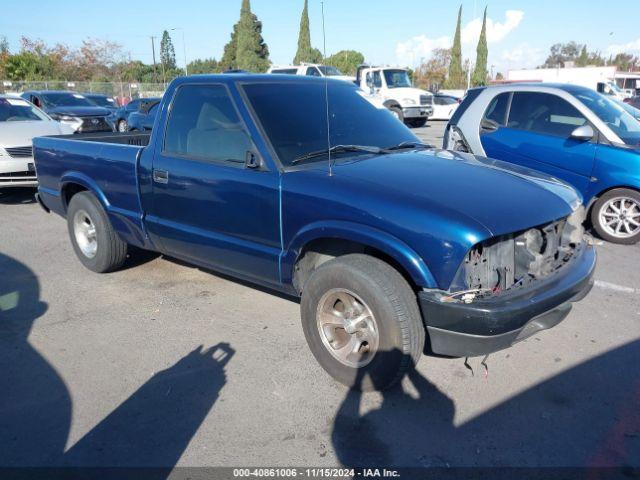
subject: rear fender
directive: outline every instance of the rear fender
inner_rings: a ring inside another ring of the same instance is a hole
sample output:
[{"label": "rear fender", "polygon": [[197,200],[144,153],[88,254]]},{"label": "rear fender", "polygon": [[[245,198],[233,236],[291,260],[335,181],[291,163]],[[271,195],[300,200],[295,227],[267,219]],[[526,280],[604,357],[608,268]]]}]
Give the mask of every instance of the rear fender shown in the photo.
[{"label": "rear fender", "polygon": [[93,194],[98,200],[104,209],[114,230],[123,241],[131,245],[151,250],[156,250],[155,246],[151,243],[145,232],[141,212],[134,212],[122,209],[112,205],[102,189],[95,181],[86,175],[79,172],[66,172],[61,178],[60,185],[61,202],[65,213],[66,213],[68,206],[64,195],[65,189],[69,184],[75,184],[80,185]]}]

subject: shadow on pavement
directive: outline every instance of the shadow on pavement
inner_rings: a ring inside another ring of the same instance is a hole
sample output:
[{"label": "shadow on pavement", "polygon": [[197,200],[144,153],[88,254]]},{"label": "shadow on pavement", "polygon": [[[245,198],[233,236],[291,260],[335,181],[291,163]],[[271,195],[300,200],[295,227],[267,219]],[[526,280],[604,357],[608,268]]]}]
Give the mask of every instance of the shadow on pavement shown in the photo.
[{"label": "shadow on pavement", "polygon": [[9,187],[9,188],[0,188],[0,205],[5,204],[9,205],[28,204],[35,203],[35,198],[36,188],[30,187]]},{"label": "shadow on pavement", "polygon": [[[406,467],[494,466],[515,467],[560,466],[577,467],[640,467],[640,341],[635,341],[570,369],[515,396],[460,426],[454,425],[455,408],[453,402],[417,371],[408,376],[418,393],[417,399],[399,387],[384,393],[381,407],[362,416],[358,412],[363,394],[355,390],[349,392],[337,412],[332,437],[335,451],[342,465],[353,467],[370,467],[374,465]],[[597,471],[587,478],[600,478]]]},{"label": "shadow on pavement", "polygon": [[[65,451],[71,423],[72,402],[69,391],[60,375],[30,343],[28,338],[33,322],[46,312],[48,306],[40,300],[40,289],[37,277],[23,264],[0,252],[0,467],[53,466],[165,467],[167,476],[213,406],[226,382],[225,367],[235,351],[225,342],[206,349],[201,346],[188,354],[169,368],[156,374],[75,444]],[[162,478],[162,473],[153,478]]]}]

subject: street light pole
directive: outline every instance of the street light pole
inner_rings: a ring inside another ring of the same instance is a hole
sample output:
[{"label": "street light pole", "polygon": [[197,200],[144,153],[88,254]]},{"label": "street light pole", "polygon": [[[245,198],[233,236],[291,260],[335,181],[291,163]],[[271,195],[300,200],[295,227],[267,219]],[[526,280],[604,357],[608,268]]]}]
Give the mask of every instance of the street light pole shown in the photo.
[{"label": "street light pole", "polygon": [[188,63],[186,51],[185,33],[183,28],[179,27],[175,27],[177,28],[172,28],[170,29],[171,31],[180,30],[182,34],[183,48],[183,52],[185,67],[185,75],[188,76]]}]

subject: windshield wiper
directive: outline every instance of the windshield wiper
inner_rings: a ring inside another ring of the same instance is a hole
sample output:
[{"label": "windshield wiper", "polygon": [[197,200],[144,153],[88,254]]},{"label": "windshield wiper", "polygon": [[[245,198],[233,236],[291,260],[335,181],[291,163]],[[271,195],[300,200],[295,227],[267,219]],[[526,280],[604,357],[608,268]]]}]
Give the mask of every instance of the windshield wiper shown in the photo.
[{"label": "windshield wiper", "polygon": [[405,141],[393,146],[387,147],[381,150],[386,151],[391,151],[407,149],[430,148],[436,148],[432,145],[417,141]]},{"label": "windshield wiper", "polygon": [[290,164],[296,164],[311,159],[335,153],[354,152],[364,152],[376,154],[382,153],[386,153],[381,147],[357,145],[337,145],[323,150],[321,150],[307,153],[292,160]]}]

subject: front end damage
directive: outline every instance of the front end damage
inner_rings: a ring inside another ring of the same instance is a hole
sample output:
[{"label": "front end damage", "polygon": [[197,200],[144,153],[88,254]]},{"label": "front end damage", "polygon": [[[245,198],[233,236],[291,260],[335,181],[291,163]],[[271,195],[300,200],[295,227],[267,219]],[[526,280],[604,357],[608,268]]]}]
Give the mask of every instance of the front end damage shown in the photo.
[{"label": "front end damage", "polygon": [[493,238],[475,245],[466,255],[449,290],[426,290],[418,294],[432,349],[436,353],[454,356],[467,356],[484,355],[507,347],[530,336],[539,331],[553,327],[569,314],[571,303],[585,297],[592,285],[592,278],[595,265],[595,250],[585,240],[583,226],[586,211],[580,206],[571,216],[524,231]]}]

